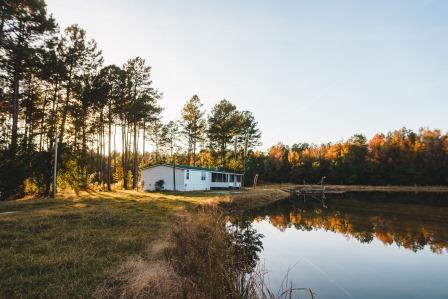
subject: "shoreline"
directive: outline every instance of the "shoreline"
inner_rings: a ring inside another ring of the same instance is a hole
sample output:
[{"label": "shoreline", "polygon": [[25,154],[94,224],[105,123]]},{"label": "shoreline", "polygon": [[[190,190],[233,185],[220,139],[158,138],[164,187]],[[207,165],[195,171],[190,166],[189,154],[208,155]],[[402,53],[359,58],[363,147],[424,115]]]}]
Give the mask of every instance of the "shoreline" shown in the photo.
[{"label": "shoreline", "polygon": [[249,209],[258,208],[286,198],[292,195],[288,191],[280,189],[266,189],[261,187],[254,189],[248,189],[237,192],[233,192],[221,197],[217,199],[216,204],[220,207],[227,211],[234,212],[242,212]]},{"label": "shoreline", "polygon": [[[379,186],[371,185],[330,185],[324,184],[326,190],[333,191],[360,192],[425,192],[444,193],[448,193],[448,186],[410,186],[388,185],[377,185]],[[261,186],[258,188],[267,190],[272,189],[279,189],[287,191],[291,191],[302,187],[317,186],[319,185],[312,185],[294,184],[286,183],[282,184],[278,184],[269,184]]]}]

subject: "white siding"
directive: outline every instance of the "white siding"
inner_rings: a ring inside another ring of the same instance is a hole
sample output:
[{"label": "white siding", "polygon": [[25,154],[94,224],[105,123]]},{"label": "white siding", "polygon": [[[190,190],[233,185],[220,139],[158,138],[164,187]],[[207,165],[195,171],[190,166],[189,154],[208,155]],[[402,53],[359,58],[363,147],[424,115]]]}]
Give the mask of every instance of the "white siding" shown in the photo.
[{"label": "white siding", "polygon": [[[225,188],[225,189],[234,187],[238,188],[241,187],[241,182],[212,182],[212,172],[225,174],[230,178],[231,173],[194,169],[190,169],[176,168],[176,191],[210,190],[212,188]],[[143,190],[148,191],[155,191],[155,183],[160,180],[164,180],[164,190],[173,191],[173,168],[168,165],[157,165],[159,166],[150,167],[142,170],[142,174]],[[202,175],[205,174],[205,180],[202,180]],[[187,173],[189,174],[189,178],[187,180]]]},{"label": "white siding", "polygon": [[[209,171],[205,171],[192,169],[188,169],[184,171],[185,177],[184,183],[185,185],[185,190],[187,191],[200,190],[210,190],[211,177],[211,173]],[[205,174],[205,180],[202,180],[201,178],[203,171]],[[187,181],[187,172],[189,172],[189,178]]]},{"label": "white siding", "polygon": [[[173,171],[172,167],[161,165],[153,167],[147,168],[142,170],[142,174],[143,190],[148,191],[155,191],[155,183],[160,180],[164,180],[164,190],[168,190],[173,191]],[[176,172],[176,191],[185,191],[184,178],[184,169],[176,169],[175,174]]]}]

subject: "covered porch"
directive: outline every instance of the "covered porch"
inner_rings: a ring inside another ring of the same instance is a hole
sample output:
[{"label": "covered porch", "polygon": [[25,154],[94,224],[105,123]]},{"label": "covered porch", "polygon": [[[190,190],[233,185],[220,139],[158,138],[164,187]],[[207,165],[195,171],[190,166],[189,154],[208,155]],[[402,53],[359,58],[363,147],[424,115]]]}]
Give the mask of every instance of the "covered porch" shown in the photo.
[{"label": "covered porch", "polygon": [[243,174],[233,173],[222,172],[214,171],[212,174],[211,179],[211,183],[210,187],[213,188],[242,188]]}]

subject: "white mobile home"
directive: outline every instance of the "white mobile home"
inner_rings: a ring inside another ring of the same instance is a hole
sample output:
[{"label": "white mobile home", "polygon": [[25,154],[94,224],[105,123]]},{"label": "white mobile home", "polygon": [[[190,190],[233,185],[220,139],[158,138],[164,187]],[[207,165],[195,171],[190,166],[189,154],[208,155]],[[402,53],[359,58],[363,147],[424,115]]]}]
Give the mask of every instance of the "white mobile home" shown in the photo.
[{"label": "white mobile home", "polygon": [[[181,165],[177,165],[175,166],[167,164],[160,164],[142,169],[142,180],[143,190],[148,191],[152,191],[156,190],[156,183],[162,181],[163,181],[163,190],[175,191],[183,191],[206,190],[222,188],[241,188],[243,175],[238,173],[229,172],[204,168]],[[175,189],[173,188],[174,184],[174,175],[175,177]]]}]

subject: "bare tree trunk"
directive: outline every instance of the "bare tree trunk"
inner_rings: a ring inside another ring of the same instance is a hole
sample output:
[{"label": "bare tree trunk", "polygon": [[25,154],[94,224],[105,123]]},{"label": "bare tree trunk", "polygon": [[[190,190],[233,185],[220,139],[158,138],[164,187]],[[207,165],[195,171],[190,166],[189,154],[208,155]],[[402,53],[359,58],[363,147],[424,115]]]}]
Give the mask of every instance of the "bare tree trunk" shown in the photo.
[{"label": "bare tree trunk", "polygon": [[42,151],[43,149],[43,135],[45,120],[45,109],[47,104],[48,94],[48,84],[45,89],[44,101],[43,103],[41,113],[42,111],[42,117],[40,127],[40,132],[39,147],[39,151]]},{"label": "bare tree trunk", "polygon": [[96,147],[96,174],[98,182],[100,182],[100,163],[99,159],[100,147],[100,130],[99,127],[96,133],[96,140],[97,138]]},{"label": "bare tree trunk", "polygon": [[145,121],[143,121],[143,134],[142,138],[143,146],[142,144],[143,150],[142,148],[143,153],[142,160],[142,165],[145,165],[146,160],[145,155],[145,151],[146,135],[146,130],[145,125],[146,127]]},{"label": "bare tree trunk", "polygon": [[10,148],[13,155],[15,155],[17,151],[18,129],[19,106],[19,79],[18,70],[16,70],[14,76],[13,88],[12,105],[12,124],[11,139]]},{"label": "bare tree trunk", "polygon": [[111,105],[109,100],[108,119],[108,152],[107,171],[107,190],[110,191],[111,191],[111,140],[112,142],[111,137],[112,131],[111,133],[112,127],[112,118]]},{"label": "bare tree trunk", "polygon": [[126,135],[127,137],[126,128],[126,122],[127,121],[123,120],[122,131],[122,159],[123,185],[124,189],[127,189],[128,184],[127,175],[127,144]]},{"label": "bare tree trunk", "polygon": [[116,172],[117,166],[116,155],[117,157],[116,144],[116,128],[117,126],[115,122],[114,127],[114,134],[113,145],[114,143],[113,152],[113,156],[114,173]]},{"label": "bare tree trunk", "polygon": [[221,165],[224,170],[225,167],[225,153],[226,145],[227,144],[223,143],[221,145]]},{"label": "bare tree trunk", "polygon": [[69,71],[68,82],[66,90],[66,97],[63,109],[62,117],[60,134],[59,139],[59,141],[62,145],[63,141],[63,138],[65,131],[66,117],[67,119],[68,107],[71,93],[72,83],[72,70],[73,66],[71,65],[70,64]]},{"label": "bare tree trunk", "polygon": [[102,174],[101,179],[102,185],[104,185],[106,176],[105,173],[106,172],[104,163],[105,164],[106,146],[106,136],[104,123],[104,119],[102,116],[101,125],[101,132],[102,134],[101,138],[102,142],[101,151],[101,168]]},{"label": "bare tree trunk", "polygon": [[196,166],[196,140],[194,137],[193,142],[193,166]]},{"label": "bare tree trunk", "polygon": [[159,159],[159,146],[158,135],[156,132],[155,137],[155,162],[158,163]]},{"label": "bare tree trunk", "polygon": [[138,188],[138,149],[137,130],[137,123],[135,120],[134,125],[134,140],[133,167],[133,189],[137,190]]},{"label": "bare tree trunk", "polygon": [[247,158],[248,144],[248,137],[246,134],[245,139],[245,141],[243,157],[243,169],[244,171],[243,176],[242,185],[244,188],[245,183],[246,169]]}]

